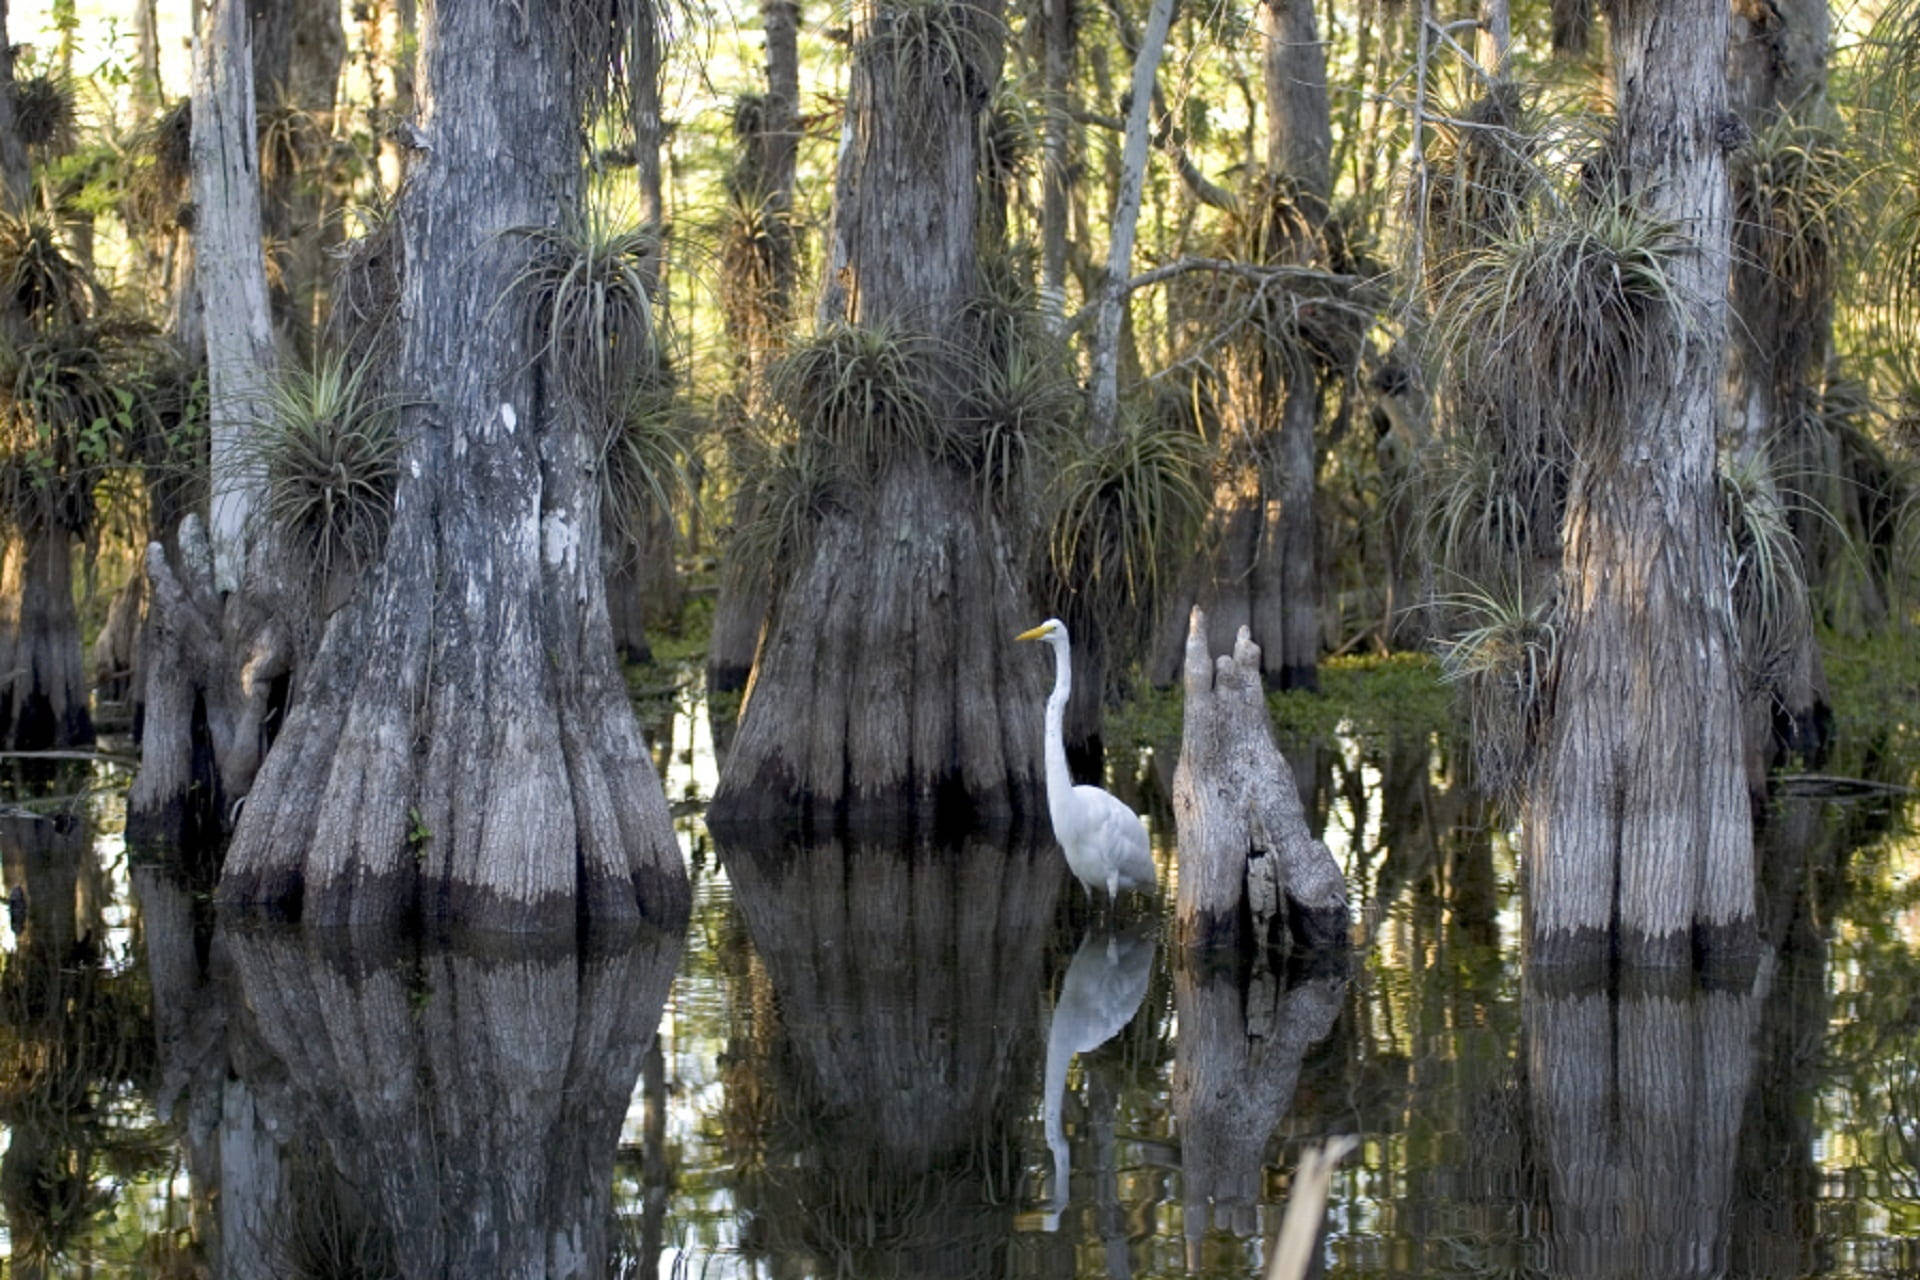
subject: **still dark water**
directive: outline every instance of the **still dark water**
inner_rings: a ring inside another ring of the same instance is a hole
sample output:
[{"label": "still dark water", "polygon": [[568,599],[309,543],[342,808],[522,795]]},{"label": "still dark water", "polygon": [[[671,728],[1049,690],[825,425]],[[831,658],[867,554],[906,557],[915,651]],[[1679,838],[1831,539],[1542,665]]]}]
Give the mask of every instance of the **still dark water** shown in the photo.
[{"label": "still dark water", "polygon": [[[1093,916],[1045,842],[960,840],[938,847],[715,847],[691,804],[680,824],[697,898],[686,935],[613,938],[578,955],[223,929],[179,869],[129,865],[118,839],[121,778],[103,769],[54,782],[70,818],[0,817],[11,918],[0,977],[0,1188],[9,1276],[97,1276],[1254,1277],[1261,1272],[1300,1151],[1339,1133],[1360,1141],[1334,1181],[1318,1262],[1328,1276],[1920,1276],[1920,846],[1910,792],[1786,797],[1762,832],[1764,929],[1775,946],[1754,983],[1737,989],[1541,990],[1522,979],[1513,850],[1438,743],[1335,738],[1290,752],[1327,840],[1347,868],[1361,942],[1349,963],[1242,968],[1179,961],[1162,943],[1165,907]],[[672,799],[699,798],[714,781],[702,713],[676,715],[660,753]],[[1172,881],[1164,803],[1171,748],[1116,783],[1140,807],[1159,812],[1163,881]]]}]

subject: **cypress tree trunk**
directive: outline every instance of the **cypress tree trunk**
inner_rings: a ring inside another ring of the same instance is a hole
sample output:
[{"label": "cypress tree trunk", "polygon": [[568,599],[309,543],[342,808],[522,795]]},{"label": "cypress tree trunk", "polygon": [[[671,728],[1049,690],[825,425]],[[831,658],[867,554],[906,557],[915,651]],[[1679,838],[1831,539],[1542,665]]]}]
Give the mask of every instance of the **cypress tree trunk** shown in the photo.
[{"label": "cypress tree trunk", "polygon": [[[810,547],[776,604],[752,691],[710,810],[715,818],[896,819],[946,799],[978,821],[1035,811],[1040,793],[1039,746],[1044,665],[1012,645],[1028,612],[1013,577],[1007,538],[958,465],[901,441],[846,501],[820,516]],[[944,0],[928,8],[869,3],[860,8],[821,319],[922,335],[960,377],[973,342],[962,320],[977,287],[975,224],[979,121],[1000,65],[998,0]],[[919,69],[910,23],[935,24],[934,44],[962,52],[952,66]],[[951,396],[934,396],[934,414],[952,413]]]},{"label": "cypress tree trunk", "polygon": [[[767,362],[784,343],[791,323],[798,248],[792,199],[800,130],[797,38],[801,6],[794,0],[765,0],[761,8],[766,44],[766,92],[762,109],[753,120],[736,118],[736,126],[751,125],[738,140],[743,150],[735,180],[739,199],[762,210],[765,258],[756,264],[769,277],[764,293],[751,281],[733,281],[744,305],[727,309],[727,330],[738,354],[738,395],[748,418],[758,411],[764,397]],[[725,693],[744,689],[751,674],[771,600],[770,576],[764,566],[746,565],[730,553],[725,558],[715,606],[707,664],[709,690]],[[744,491],[734,503],[734,528],[739,529],[756,514]]]},{"label": "cypress tree trunk", "polygon": [[1613,9],[1612,40],[1618,98],[1614,161],[1625,195],[1646,215],[1672,226],[1683,244],[1663,257],[1676,304],[1639,329],[1618,356],[1626,385],[1597,418],[1575,461],[1563,527],[1565,612],[1550,680],[1551,716],[1528,798],[1529,933],[1535,963],[1604,965],[1612,948],[1627,967],[1685,965],[1695,956],[1750,954],[1754,912],[1752,834],[1742,773],[1736,641],[1728,595],[1727,560],[1715,489],[1715,424],[1726,329],[1726,284],[1729,266],[1724,0],[1627,0]]},{"label": "cypress tree trunk", "polygon": [[402,472],[385,549],[353,600],[330,618],[285,729],[261,772],[229,853],[219,895],[227,904],[301,911],[310,921],[363,921],[419,914],[475,927],[529,930],[678,913],[688,893],[667,809],[614,660],[599,565],[599,504],[580,407],[569,401],[554,351],[534,337],[513,284],[535,249],[515,228],[558,226],[579,200],[578,110],[583,87],[563,6],[447,4],[436,7],[424,34],[417,92],[421,116],[400,218],[405,248],[395,382],[404,400]]},{"label": "cypress tree trunk", "polygon": [[[1321,643],[1319,550],[1315,502],[1317,475],[1316,428],[1320,402],[1317,365],[1307,351],[1274,349],[1262,352],[1259,382],[1260,441],[1257,448],[1258,492],[1252,508],[1261,530],[1247,581],[1249,621],[1266,676],[1279,688],[1315,688]],[[1268,122],[1266,165],[1270,175],[1286,180],[1307,232],[1305,236],[1261,235],[1273,251],[1306,265],[1312,263],[1331,200],[1331,118],[1326,83],[1326,56],[1318,35],[1313,0],[1263,0],[1259,10],[1265,51],[1263,72]]]},{"label": "cypress tree trunk", "polygon": [[[1761,518],[1787,528],[1794,524],[1778,487],[1783,477],[1814,489],[1819,389],[1830,347],[1834,262],[1840,248],[1830,242],[1829,214],[1817,204],[1778,209],[1770,178],[1754,171],[1771,160],[1767,135],[1789,118],[1807,131],[1790,141],[1804,149],[1787,163],[1816,166],[1840,144],[1818,134],[1836,123],[1825,95],[1830,18],[1827,0],[1740,0],[1732,6],[1729,69],[1730,102],[1754,137],[1736,171],[1736,224],[1731,293],[1734,316],[1729,385],[1733,425],[1729,448],[1746,484],[1744,500],[1759,508]],[[1832,733],[1824,667],[1816,641],[1808,581],[1814,548],[1795,542],[1773,598],[1758,604],[1769,616],[1753,620],[1746,631],[1765,642],[1749,644],[1745,721],[1749,790],[1764,795],[1768,766],[1794,753],[1819,757]]]},{"label": "cypress tree trunk", "polygon": [[7,528],[0,549],[0,745],[17,750],[37,750],[92,742],[94,738],[72,583],[72,538],[64,528],[37,518]]},{"label": "cypress tree trunk", "polygon": [[173,847],[219,835],[230,820],[231,804],[245,795],[258,765],[277,684],[293,661],[287,635],[270,614],[267,599],[274,587],[262,522],[264,481],[248,442],[266,415],[267,387],[277,361],[262,249],[251,22],[242,0],[222,0],[207,11],[195,39],[192,154],[194,202],[192,286],[199,295],[208,373],[211,468],[210,524],[192,517],[148,546],[145,563],[151,607],[141,639],[144,713],[140,769],[128,798],[128,838],[135,846]]}]

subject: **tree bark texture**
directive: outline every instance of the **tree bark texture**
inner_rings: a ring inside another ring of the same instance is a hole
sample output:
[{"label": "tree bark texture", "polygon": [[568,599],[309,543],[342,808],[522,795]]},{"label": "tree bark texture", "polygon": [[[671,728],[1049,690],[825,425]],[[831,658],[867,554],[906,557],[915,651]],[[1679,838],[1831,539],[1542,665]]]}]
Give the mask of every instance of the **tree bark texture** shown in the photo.
[{"label": "tree bark texture", "polygon": [[232,1023],[252,1062],[247,1081],[275,1139],[307,1136],[364,1200],[400,1274],[412,1277],[598,1277],[606,1274],[613,1160],[629,1100],[658,1024],[681,947],[681,937],[642,929],[623,933],[587,953],[515,946],[513,955],[433,949],[418,957],[392,937],[251,932],[229,937],[237,999]]},{"label": "tree bark texture", "polygon": [[1012,1224],[1012,1203],[992,1194],[984,1172],[1007,1156],[1032,1102],[1017,1082],[1038,1079],[1036,1014],[1042,1005],[1046,946],[1065,866],[1044,843],[969,840],[949,846],[835,840],[808,844],[744,845],[719,837],[715,843],[755,950],[770,981],[783,1045],[762,1077],[777,1081],[768,1145],[769,1197],[781,1203],[768,1224],[803,1223],[801,1238],[769,1242],[777,1251],[815,1254],[823,1274],[973,1276],[991,1272]]},{"label": "tree bark texture", "polygon": [[[765,398],[767,364],[785,343],[791,325],[798,266],[798,235],[792,219],[794,183],[800,135],[798,34],[800,7],[796,0],[765,0],[761,7],[766,46],[764,106],[754,130],[737,140],[743,149],[736,179],[739,197],[761,209],[769,248],[761,267],[771,277],[763,291],[747,280],[733,284],[752,303],[726,316],[728,332],[738,354],[738,390],[747,418],[752,418]],[[724,558],[711,629],[707,665],[708,688],[715,693],[744,690],[752,671],[773,595],[765,566],[742,565],[731,553]],[[756,515],[748,491],[733,500],[733,527],[740,529]]]},{"label": "tree bark texture", "polygon": [[[881,462],[846,503],[823,514],[792,578],[780,586],[759,663],[711,810],[714,819],[771,818],[889,824],[942,803],[978,822],[1036,811],[1041,790],[1039,735],[1044,670],[1011,640],[1028,622],[1005,533],[956,464],[903,447]],[[927,9],[865,5],[858,17],[821,319],[917,333],[947,352],[971,350],[963,316],[978,287],[975,229],[979,120],[1000,65],[1000,13],[994,1],[946,0]],[[916,22],[940,24],[940,43],[965,52],[936,75],[915,72]]]},{"label": "tree bark texture", "polygon": [[1242,628],[1231,656],[1210,657],[1205,615],[1196,608],[1191,617],[1184,673],[1185,703],[1182,745],[1174,782],[1174,806],[1181,854],[1176,925],[1177,938],[1185,948],[1267,946],[1282,926],[1298,946],[1315,949],[1345,945],[1349,923],[1347,893],[1340,867],[1326,846],[1309,832],[1292,770],[1275,745],[1259,676],[1259,651]]},{"label": "tree bark texture", "polygon": [[1640,1275],[1702,1278],[1728,1274],[1728,1233],[1740,1123],[1753,1065],[1753,1037],[1761,998],[1754,991],[1618,991],[1583,988],[1551,992],[1530,988],[1524,1002],[1533,1137],[1545,1174],[1546,1270],[1569,1277]]},{"label": "tree bark texture", "polygon": [[261,241],[262,229],[251,27],[246,0],[213,0],[195,34],[192,139],[195,215],[196,273],[207,354],[213,479],[211,532],[217,588],[224,593],[240,589],[264,504],[263,478],[246,451],[246,437],[265,416],[266,394],[276,357]]},{"label": "tree bark texture", "polygon": [[405,246],[396,383],[404,400],[402,473],[385,550],[351,602],[330,618],[282,736],[264,765],[228,855],[220,896],[228,904],[302,912],[309,921],[363,922],[419,914],[472,927],[532,930],[680,914],[688,891],[668,812],[613,655],[599,560],[599,492],[588,471],[591,449],[551,354],[531,335],[512,285],[533,248],[514,228],[559,225],[579,198],[576,76],[565,12],[555,6],[439,5],[424,33],[418,91],[420,140],[399,214]]},{"label": "tree bark texture", "polygon": [[1725,339],[1729,258],[1725,104],[1726,5],[1718,0],[1682,0],[1657,5],[1636,0],[1614,8],[1612,38],[1619,101],[1614,156],[1629,194],[1645,214],[1676,227],[1686,243],[1665,262],[1678,312],[1640,331],[1620,355],[1638,383],[1594,414],[1611,418],[1581,442],[1564,517],[1562,572],[1565,620],[1558,637],[1544,750],[1529,788],[1526,836],[1531,954],[1537,964],[1602,965],[1613,950],[1627,967],[1687,965],[1697,953],[1737,961],[1751,952],[1754,905],[1752,835],[1743,776],[1737,662],[1724,534],[1716,507],[1715,424]]},{"label": "tree bark texture", "polygon": [[1042,270],[1038,301],[1050,324],[1064,325],[1065,317],[1069,209],[1071,117],[1070,80],[1075,54],[1074,0],[1042,0],[1039,23],[1043,84],[1042,97],[1041,188],[1042,192],[1041,223]]},{"label": "tree bark texture", "polygon": [[27,207],[31,199],[31,171],[26,146],[20,135],[16,120],[17,98],[14,49],[8,41],[6,0],[0,0],[0,192],[8,211],[18,211]]},{"label": "tree bark texture", "polygon": [[1173,0],[1154,0],[1135,55],[1118,185],[1111,225],[1107,265],[1088,356],[1088,430],[1097,442],[1111,438],[1118,430],[1119,400],[1118,387],[1122,327],[1127,308],[1126,284],[1130,273],[1149,151],[1149,108],[1172,17]]},{"label": "tree bark texture", "polygon": [[90,743],[94,738],[78,621],[73,599],[71,534],[54,523],[36,519],[0,532],[0,745],[16,750],[36,750]]},{"label": "tree bark texture", "polygon": [[171,556],[161,543],[149,543],[144,563],[149,602],[141,639],[141,697],[144,707],[140,766],[127,799],[127,839],[134,848],[150,851],[191,850],[224,834],[231,824],[233,804],[248,795],[284,700],[293,651],[284,629],[246,590],[222,598],[215,581],[215,557],[196,515],[182,521]]},{"label": "tree bark texture", "polygon": [[1291,1107],[1305,1053],[1328,1035],[1345,1002],[1348,983],[1344,971],[1283,979],[1259,966],[1248,972],[1239,965],[1184,951],[1174,960],[1174,999],[1178,1028],[1171,1099],[1181,1152],[1183,1217],[1191,1266],[1197,1266],[1200,1237],[1209,1225],[1244,1238],[1258,1234],[1269,1141]]},{"label": "tree bark texture", "polygon": [[[1815,269],[1803,278],[1782,278],[1775,273],[1779,239],[1791,233],[1774,224],[1769,192],[1752,191],[1735,201],[1751,213],[1735,221],[1731,295],[1733,315],[1729,387],[1732,428],[1729,449],[1751,484],[1745,498],[1782,525],[1794,524],[1779,486],[1782,478],[1817,494],[1819,398],[1831,341],[1834,245],[1813,251],[1817,229],[1809,233],[1809,249],[1795,256]],[[1766,644],[1750,643],[1744,720],[1750,792],[1764,796],[1768,768],[1792,754],[1819,758],[1831,737],[1831,716],[1809,589],[1817,546],[1826,539],[1817,535],[1809,546],[1796,541],[1793,572],[1781,575],[1779,598],[1761,606],[1772,617],[1748,628],[1749,634],[1764,632]],[[1837,120],[1825,99],[1831,18],[1827,0],[1740,0],[1732,5],[1728,74],[1731,104],[1756,139],[1788,116],[1812,128]]]}]

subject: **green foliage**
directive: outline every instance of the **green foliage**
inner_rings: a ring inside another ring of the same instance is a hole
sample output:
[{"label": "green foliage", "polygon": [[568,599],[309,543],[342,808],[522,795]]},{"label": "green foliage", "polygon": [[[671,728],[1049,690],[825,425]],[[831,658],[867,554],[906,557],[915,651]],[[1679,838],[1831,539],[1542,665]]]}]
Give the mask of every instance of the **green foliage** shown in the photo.
[{"label": "green foliage", "polygon": [[1670,348],[1685,315],[1669,266],[1689,245],[1682,229],[1646,213],[1621,193],[1603,189],[1554,206],[1550,212],[1471,251],[1451,274],[1436,308],[1436,339],[1455,362],[1461,380],[1495,386],[1571,421],[1597,427]]},{"label": "green foliage", "polygon": [[31,148],[46,147],[71,128],[75,116],[73,85],[61,77],[50,73],[38,73],[15,78],[14,123],[21,141]]},{"label": "green foliage", "polygon": [[98,323],[54,328],[0,350],[0,520],[48,524],[80,534],[91,527],[95,516],[94,488],[110,467],[122,462],[146,428],[146,407],[141,404],[121,362],[126,346],[122,332]]},{"label": "green foliage", "polygon": [[1717,484],[1728,543],[1733,556],[1732,596],[1735,616],[1741,631],[1741,659],[1751,679],[1766,679],[1789,654],[1810,623],[1807,611],[1808,590],[1801,568],[1801,553],[1777,479],[1762,453],[1739,455],[1723,450],[1717,471]]},{"label": "green foliage", "polygon": [[388,528],[398,476],[402,443],[397,402],[374,391],[362,367],[331,358],[310,371],[297,369],[280,375],[270,390],[267,417],[247,435],[248,463],[258,468],[265,485],[264,515],[286,545],[323,582],[340,569],[355,573],[378,557]]},{"label": "green foliage", "polygon": [[1192,547],[1208,508],[1207,471],[1210,453],[1202,436],[1153,415],[1127,412],[1111,439],[1100,440],[1078,433],[1063,434],[1047,461],[1052,498],[1047,542],[1054,576],[1089,607],[1096,624],[1111,633],[1125,617],[1137,622],[1156,616],[1166,567],[1181,562]]},{"label": "green foliage", "polygon": [[562,227],[521,227],[514,232],[532,247],[526,263],[508,286],[508,294],[522,310],[530,342],[539,357],[552,363],[566,392],[587,406],[600,407],[617,403],[627,390],[653,376],[659,360],[649,285],[660,255],[658,228],[627,223],[600,205],[589,203],[576,223]]},{"label": "green foliage", "polygon": [[36,211],[20,215],[0,214],[0,293],[32,328],[42,331],[84,325],[98,314],[104,303],[104,294],[85,267],[68,252],[63,235],[48,217]]},{"label": "green foliage", "polygon": [[[951,0],[878,0],[860,35],[855,57],[895,83],[945,89],[964,98],[985,87],[986,77],[997,64],[996,47],[1005,32],[985,27],[990,20],[975,6]],[[930,116],[897,122],[912,136],[923,137],[937,121]]]},{"label": "green foliage", "polygon": [[772,398],[811,450],[821,452],[850,478],[875,478],[902,457],[928,457],[941,451],[944,421],[933,405],[937,350],[929,339],[886,323],[865,326],[836,323],[794,346],[770,373]]},{"label": "green foliage", "polygon": [[[1411,738],[1450,737],[1458,731],[1453,696],[1436,661],[1419,653],[1332,657],[1320,664],[1320,688],[1316,691],[1294,690],[1270,693],[1266,701],[1278,735],[1297,740],[1324,740],[1343,733],[1378,745]],[[1141,688],[1107,715],[1106,728],[1110,743],[1161,749],[1181,739],[1184,696],[1178,686],[1163,689]]]},{"label": "green foliage", "polygon": [[1782,339],[1808,340],[1803,329],[1818,323],[1831,303],[1834,275],[1841,253],[1852,233],[1850,198],[1858,188],[1853,165],[1834,126],[1788,113],[1754,135],[1730,160],[1733,199],[1735,272],[1752,273],[1751,290],[1761,294],[1777,313],[1775,323]]},{"label": "green foliage", "polygon": [[801,241],[799,226],[781,198],[730,184],[717,229],[720,305],[730,333],[736,341],[766,344],[791,321],[791,291],[799,270]]},{"label": "green foliage", "polygon": [[597,469],[601,488],[603,516],[611,521],[621,546],[636,547],[649,520],[676,509],[691,489],[686,463],[695,453],[701,425],[689,412],[665,371],[658,379],[630,387],[620,402],[604,437]]},{"label": "green foliage", "polygon": [[1499,593],[1474,589],[1447,597],[1437,603],[1450,618],[1450,637],[1436,651],[1445,680],[1464,688],[1473,737],[1474,754],[1480,785],[1491,794],[1511,798],[1523,787],[1533,757],[1537,731],[1544,718],[1558,645],[1557,601],[1550,597],[1529,599],[1523,588],[1513,584]]}]

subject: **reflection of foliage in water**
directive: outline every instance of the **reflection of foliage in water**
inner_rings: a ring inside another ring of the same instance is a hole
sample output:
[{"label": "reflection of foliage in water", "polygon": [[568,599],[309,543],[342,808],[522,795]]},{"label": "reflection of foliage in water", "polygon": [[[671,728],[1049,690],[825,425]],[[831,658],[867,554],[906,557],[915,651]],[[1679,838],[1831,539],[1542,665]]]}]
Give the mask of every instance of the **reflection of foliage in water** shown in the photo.
[{"label": "reflection of foliage in water", "polygon": [[95,859],[86,829],[74,819],[0,821],[8,889],[23,893],[25,921],[0,965],[0,1119],[8,1128],[8,1146],[0,1164],[0,1184],[16,1266],[46,1267],[68,1257],[88,1265],[121,1252],[123,1263],[151,1251],[119,1219],[132,1216],[126,1189],[173,1164],[170,1134],[154,1122],[144,1098],[154,1078],[151,994],[135,957],[110,951],[105,920],[109,885]]}]

